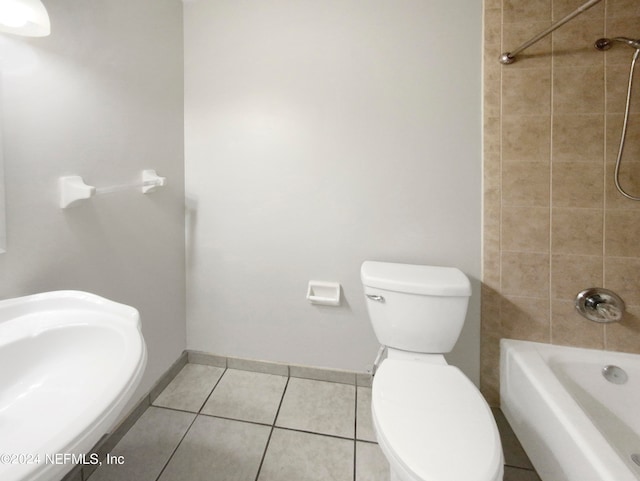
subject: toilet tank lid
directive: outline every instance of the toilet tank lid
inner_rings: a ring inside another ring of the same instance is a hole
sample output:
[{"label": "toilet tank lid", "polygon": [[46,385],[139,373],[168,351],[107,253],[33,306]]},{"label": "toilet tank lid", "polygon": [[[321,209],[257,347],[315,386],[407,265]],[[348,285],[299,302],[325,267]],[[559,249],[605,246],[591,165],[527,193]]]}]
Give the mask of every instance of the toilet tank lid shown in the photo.
[{"label": "toilet tank lid", "polygon": [[400,292],[423,295],[444,296],[471,296],[470,282],[467,276],[459,269],[452,267],[417,265],[372,261],[365,261],[361,268],[361,279],[364,286]]}]

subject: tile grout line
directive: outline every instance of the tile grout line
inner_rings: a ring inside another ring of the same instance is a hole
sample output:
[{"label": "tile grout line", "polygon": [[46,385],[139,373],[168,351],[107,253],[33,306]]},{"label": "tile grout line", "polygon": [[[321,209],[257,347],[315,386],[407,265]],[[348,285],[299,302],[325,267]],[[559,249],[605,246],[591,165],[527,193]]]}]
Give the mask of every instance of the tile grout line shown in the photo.
[{"label": "tile grout line", "polygon": [[199,415],[209,418],[219,419],[224,420],[237,422],[249,424],[257,426],[268,427],[274,426],[273,424],[262,422],[236,418],[214,414],[204,413],[200,413]]},{"label": "tile grout line", "polygon": [[222,375],[218,379],[211,390],[205,401],[201,406],[197,413],[190,412],[191,414],[195,414],[193,419],[189,426],[172,452],[165,463],[163,467],[158,475],[154,480],[159,481],[177,451],[188,434],[190,430],[200,414],[200,411],[219,383],[227,369],[225,366]]},{"label": "tile grout line", "polygon": [[[152,406],[154,408],[189,414],[194,414],[201,416],[249,424],[266,427],[277,427],[282,430],[287,431],[309,434],[335,439],[348,441],[353,439],[352,437],[348,437],[314,431],[288,427],[284,426],[275,426],[271,424],[248,420],[205,413],[197,413],[193,411],[189,411],[163,406]],[[356,441],[371,444],[379,444],[375,441],[372,441],[365,439],[356,439]]]},{"label": "tile grout line", "polygon": [[[357,433],[358,419],[358,385],[352,384],[354,397],[352,403],[354,410],[353,429],[353,436],[343,436],[299,429],[276,426],[278,417],[284,403],[284,398],[286,394],[291,376],[283,376],[286,380],[275,415],[271,423],[261,422],[203,413],[202,411],[221,382],[224,376],[228,374],[228,367],[223,367],[222,372],[214,384],[198,411],[181,409],[173,407],[150,404],[146,408],[153,407],[157,409],[193,415],[194,417],[173,449],[161,466],[160,472],[152,479],[156,481],[161,480],[171,461],[181,446],[199,416],[222,419],[265,427],[271,427],[258,468],[255,481],[259,479],[271,439],[276,427],[284,431],[304,433],[339,440],[352,441],[354,450],[352,460],[353,464],[352,468],[353,480],[357,480],[356,454],[358,437]],[[378,444],[371,441],[361,440],[368,444]],[[324,382],[318,380],[311,381]]]},{"label": "tile grout line", "polygon": [[208,401],[226,373],[227,373],[228,369],[229,368],[225,367],[222,374],[220,376],[214,385],[208,396],[207,396],[197,412],[197,415],[200,415],[202,410]]},{"label": "tile grout line", "polygon": [[273,433],[275,429],[275,425],[285,396],[287,391],[288,385],[290,380],[290,376],[287,376],[286,383],[281,397],[280,402],[272,423],[271,428],[264,450],[258,469],[256,475],[255,481],[258,481],[261,472],[266,456],[267,452]]},{"label": "tile grout line", "polygon": [[186,437],[198,416],[196,412],[191,414],[195,414],[193,419],[184,434],[180,439],[176,446],[164,464],[159,474],[155,479],[157,481],[160,479],[165,470],[182,443],[185,437]]},{"label": "tile grout line", "polygon": [[[603,58],[602,62],[603,66],[604,103],[603,107],[603,164],[604,168],[603,183],[604,184],[603,199],[602,238],[602,268],[601,285],[606,288],[607,285],[605,281],[607,272],[606,268],[607,264],[606,260],[607,246],[606,238],[607,220],[607,182],[609,179],[607,178],[608,152],[608,116],[607,101],[608,103],[607,86],[608,79],[607,70],[607,57],[606,52],[602,52]],[[607,29],[607,2],[605,2],[604,9],[603,28],[605,38],[608,34]],[[608,331],[605,323],[602,327],[603,333],[603,349],[607,350],[608,341],[607,337]]]},{"label": "tile grout line", "polygon": [[[551,45],[550,74],[549,119],[549,193],[548,201],[549,203],[548,209],[549,227],[548,254],[549,258],[547,263],[548,271],[547,280],[548,284],[547,295],[549,302],[546,314],[548,321],[548,325],[547,330],[549,343],[553,343],[554,330],[553,307],[553,283],[554,279],[553,266],[554,241],[553,228],[555,216],[554,213],[554,204],[553,200],[554,196],[553,182],[554,178],[554,124],[555,114],[554,103],[556,92],[554,85],[554,81],[556,74],[556,69],[553,55],[554,53],[554,41],[555,37],[552,30],[550,33]],[[551,11],[551,21],[554,21],[554,5],[552,0],[550,5]]]},{"label": "tile grout line", "polygon": [[[347,437],[336,435],[307,430],[292,428],[281,426],[276,426],[280,429],[284,431],[288,431],[307,434],[329,438],[339,440],[348,441],[355,440],[351,437]],[[361,440],[359,441],[367,442],[373,444],[377,444],[376,442],[370,441]]]},{"label": "tile grout line", "polygon": [[357,437],[358,415],[358,391],[357,386],[354,386],[355,390],[354,403],[354,439],[353,450],[354,448],[353,455],[353,481],[357,481]]}]

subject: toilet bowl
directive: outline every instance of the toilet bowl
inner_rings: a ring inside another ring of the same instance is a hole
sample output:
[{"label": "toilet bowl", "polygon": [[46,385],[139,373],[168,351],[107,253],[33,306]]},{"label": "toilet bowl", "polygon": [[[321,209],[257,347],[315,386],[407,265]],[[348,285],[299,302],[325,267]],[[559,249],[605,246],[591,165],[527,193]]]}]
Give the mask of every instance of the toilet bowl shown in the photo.
[{"label": "toilet bowl", "polygon": [[379,341],[386,349],[387,356],[377,368],[372,384],[372,418],[379,446],[389,462],[392,480],[409,481],[501,481],[503,477],[503,457],[499,434],[489,406],[473,383],[456,367],[447,364],[443,354],[452,349],[461,331],[471,290],[468,278],[458,269],[447,267],[420,266],[367,261],[362,265],[361,274],[370,318]]},{"label": "toilet bowl", "polygon": [[375,375],[372,392],[372,417],[378,442],[390,464],[393,480],[410,481],[502,481],[503,463],[500,439],[491,411],[479,392],[467,377],[457,368],[453,366],[416,361],[385,359]]}]

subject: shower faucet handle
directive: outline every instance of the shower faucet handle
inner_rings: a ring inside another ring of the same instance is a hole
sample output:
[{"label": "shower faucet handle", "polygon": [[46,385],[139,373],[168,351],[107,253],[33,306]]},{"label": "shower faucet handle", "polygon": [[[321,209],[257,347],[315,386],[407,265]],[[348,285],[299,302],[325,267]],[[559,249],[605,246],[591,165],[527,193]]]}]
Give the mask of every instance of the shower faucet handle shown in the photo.
[{"label": "shower faucet handle", "polygon": [[584,317],[589,320],[600,323],[609,323],[621,321],[625,310],[625,303],[617,294],[612,291],[602,288],[589,288],[578,293],[575,303],[576,310]]},{"label": "shower faucet handle", "polygon": [[616,305],[604,302],[600,303],[596,304],[595,308],[599,315],[608,322],[616,322],[622,319],[622,311]]}]

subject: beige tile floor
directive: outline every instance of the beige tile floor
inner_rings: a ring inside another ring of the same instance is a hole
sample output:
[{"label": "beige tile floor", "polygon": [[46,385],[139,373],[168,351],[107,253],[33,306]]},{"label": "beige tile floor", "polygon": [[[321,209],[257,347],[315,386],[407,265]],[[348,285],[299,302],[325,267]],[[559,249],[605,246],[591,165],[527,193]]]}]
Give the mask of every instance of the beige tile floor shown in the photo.
[{"label": "beige tile floor", "polygon": [[[90,481],[210,481],[389,481],[388,463],[376,443],[370,415],[371,389],[359,386],[215,367],[188,363],[127,433],[110,454],[123,457],[124,465],[104,464],[89,477]],[[498,409],[495,413],[506,447],[505,481],[540,481]]]}]

